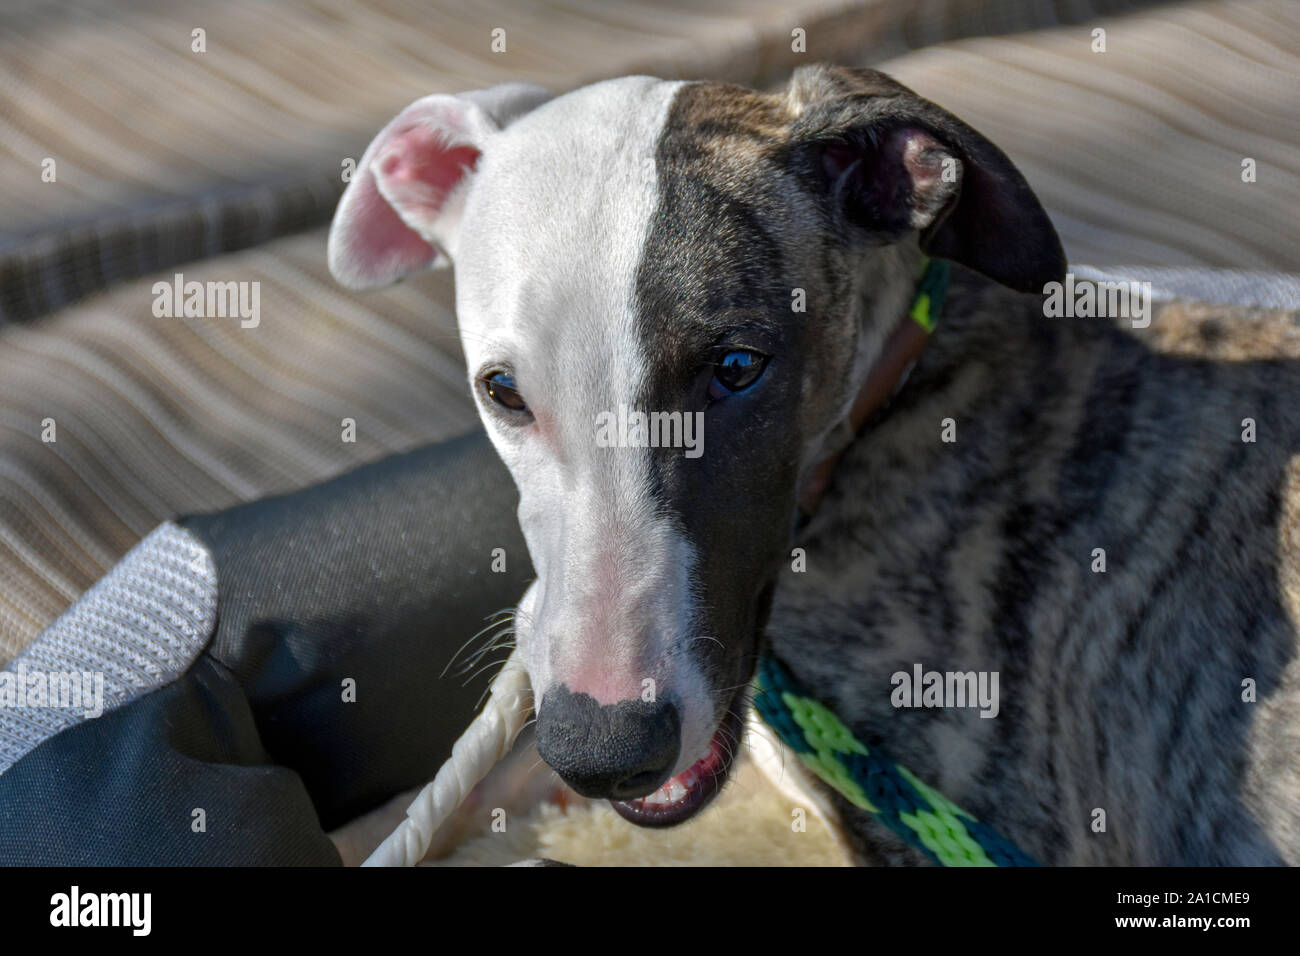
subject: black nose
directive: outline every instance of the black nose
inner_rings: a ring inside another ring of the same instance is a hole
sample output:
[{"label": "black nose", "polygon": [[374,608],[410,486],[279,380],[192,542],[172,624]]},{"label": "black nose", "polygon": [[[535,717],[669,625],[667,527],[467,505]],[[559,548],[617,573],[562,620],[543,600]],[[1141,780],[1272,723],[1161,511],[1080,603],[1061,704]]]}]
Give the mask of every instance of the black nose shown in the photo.
[{"label": "black nose", "polygon": [[562,685],[545,693],[535,726],[539,754],[577,793],[590,798],[624,800],[649,795],[668,779],[682,745],[678,711],[667,701],[646,702],[636,698],[602,706],[587,693],[574,694]]}]

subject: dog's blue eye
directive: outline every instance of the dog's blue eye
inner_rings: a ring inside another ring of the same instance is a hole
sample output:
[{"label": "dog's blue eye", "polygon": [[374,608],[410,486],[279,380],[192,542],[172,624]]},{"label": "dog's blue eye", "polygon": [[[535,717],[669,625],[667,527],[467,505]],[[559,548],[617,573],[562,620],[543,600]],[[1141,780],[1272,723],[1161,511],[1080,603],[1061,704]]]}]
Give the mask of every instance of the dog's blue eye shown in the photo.
[{"label": "dog's blue eye", "polygon": [[487,376],[482,380],[488,396],[499,405],[512,411],[521,412],[527,410],[527,405],[518,390],[514,379],[508,372],[498,371]]},{"label": "dog's blue eye", "polygon": [[714,373],[709,389],[710,397],[717,399],[731,393],[742,392],[753,386],[762,375],[768,361],[768,356],[748,349],[736,349],[724,353],[719,361],[714,364]]}]

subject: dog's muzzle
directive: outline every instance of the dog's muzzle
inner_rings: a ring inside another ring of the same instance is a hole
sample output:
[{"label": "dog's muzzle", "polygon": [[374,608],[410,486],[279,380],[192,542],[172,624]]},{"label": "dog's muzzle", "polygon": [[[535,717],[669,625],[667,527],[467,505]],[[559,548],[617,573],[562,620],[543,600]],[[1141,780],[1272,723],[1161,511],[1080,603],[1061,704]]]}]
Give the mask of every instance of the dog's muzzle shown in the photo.
[{"label": "dog's muzzle", "polygon": [[624,800],[645,796],[660,787],[668,779],[681,748],[680,718],[677,709],[668,699],[648,702],[636,698],[602,706],[587,693],[572,694],[565,685],[546,692],[537,716],[536,733],[539,754],[573,790],[589,798]]}]

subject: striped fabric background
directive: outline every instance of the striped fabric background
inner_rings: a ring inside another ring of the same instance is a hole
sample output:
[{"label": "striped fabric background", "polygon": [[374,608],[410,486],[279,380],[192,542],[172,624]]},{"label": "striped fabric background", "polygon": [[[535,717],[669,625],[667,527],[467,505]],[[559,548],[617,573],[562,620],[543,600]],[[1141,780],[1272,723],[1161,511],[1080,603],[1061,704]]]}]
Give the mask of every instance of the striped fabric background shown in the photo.
[{"label": "striped fabric background", "polygon": [[[461,90],[512,80],[533,81],[558,91],[610,76],[642,72],[673,78],[713,78],[757,85],[782,79],[799,61],[871,59],[945,39],[1075,22],[1094,12],[1142,6],[1137,0],[737,0],[646,2],[481,0],[471,5],[404,0],[233,0],[215,6],[202,0],[10,2],[0,8],[0,321],[49,312],[99,287],[178,262],[228,251],[327,221],[341,188],[340,162],[359,155],[370,137],[399,107],[428,92]],[[56,160],[57,184],[42,183],[36,173],[46,159]],[[807,53],[792,52],[791,31],[806,31]],[[505,52],[491,51],[494,29],[505,30]],[[205,52],[192,51],[196,29],[204,30]]]},{"label": "striped fabric background", "polygon": [[[432,273],[379,293],[353,295],[335,285],[324,264],[324,228],[342,186],[340,168],[391,115],[416,96],[526,78],[559,91],[600,77],[639,72],[775,85],[798,63],[820,59],[881,66],[985,132],[1018,162],[1052,213],[1074,262],[1300,271],[1300,5],[1293,0],[1239,0],[1159,5],[1077,0],[722,0],[703,9],[695,2],[430,3],[413,0],[134,3],[9,1],[0,12],[0,664],[13,655],[162,519],[290,489],[475,426],[451,310],[452,275]],[[151,284],[180,270],[187,280],[259,280],[262,323],[244,330],[235,319],[155,319]],[[807,30],[807,54],[790,51],[790,31]],[[1258,182],[1241,182],[1242,158],[1257,160]],[[507,52],[490,52],[492,28],[506,29]],[[207,53],[191,53],[191,29],[206,30]],[[358,422],[355,444],[340,441],[342,418]],[[1090,50],[1095,27],[1107,30],[1107,53]],[[56,161],[57,182],[41,182],[41,162]],[[41,441],[45,419],[54,420],[57,441]]]}]

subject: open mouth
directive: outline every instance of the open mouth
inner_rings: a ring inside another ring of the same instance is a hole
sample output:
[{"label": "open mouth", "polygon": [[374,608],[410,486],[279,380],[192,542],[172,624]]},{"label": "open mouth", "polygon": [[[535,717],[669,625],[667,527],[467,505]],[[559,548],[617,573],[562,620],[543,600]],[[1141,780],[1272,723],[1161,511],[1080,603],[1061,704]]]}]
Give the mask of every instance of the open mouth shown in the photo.
[{"label": "open mouth", "polygon": [[718,794],[726,780],[740,743],[743,721],[737,713],[738,698],[721,722],[704,755],[685,771],[672,777],[657,790],[641,798],[625,801],[611,801],[613,808],[625,819],[643,827],[668,827],[684,822],[702,809]]}]

